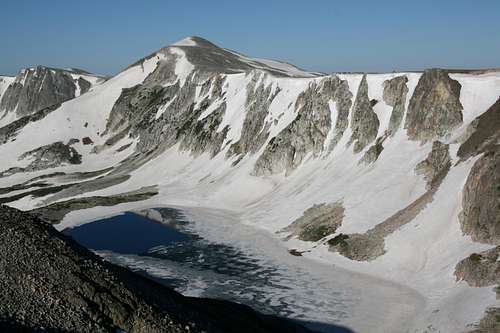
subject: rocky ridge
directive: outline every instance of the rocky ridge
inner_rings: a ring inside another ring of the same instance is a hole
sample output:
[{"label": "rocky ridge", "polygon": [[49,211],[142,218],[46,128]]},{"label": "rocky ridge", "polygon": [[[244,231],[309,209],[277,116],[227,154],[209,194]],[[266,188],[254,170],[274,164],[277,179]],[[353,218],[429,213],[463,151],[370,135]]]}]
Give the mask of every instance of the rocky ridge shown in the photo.
[{"label": "rocky ridge", "polygon": [[[90,74],[86,75],[69,70],[58,69],[40,66],[23,70],[17,75],[14,81],[7,88],[1,97],[0,104],[0,117],[4,116],[8,113],[14,112],[19,117],[29,116],[33,113],[51,106],[56,105],[85,93],[90,89],[92,85],[102,78]],[[91,78],[92,82],[87,81]]]}]

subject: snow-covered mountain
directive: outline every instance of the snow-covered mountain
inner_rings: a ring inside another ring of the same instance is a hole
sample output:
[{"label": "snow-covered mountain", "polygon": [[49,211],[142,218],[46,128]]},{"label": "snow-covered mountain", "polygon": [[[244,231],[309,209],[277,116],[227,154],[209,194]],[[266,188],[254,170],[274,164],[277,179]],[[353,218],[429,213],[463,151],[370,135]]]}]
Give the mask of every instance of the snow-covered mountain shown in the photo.
[{"label": "snow-covered mountain", "polygon": [[[191,37],[152,53],[106,81],[85,74],[42,68],[22,71],[16,78],[0,78],[0,114],[4,114],[0,130],[1,202],[25,210],[30,210],[64,227],[109,214],[110,210],[123,210],[167,205],[183,207],[209,207],[232,211],[242,223],[265,229],[281,238],[294,253],[414,288],[424,301],[413,321],[406,323],[407,332],[456,332],[472,330],[470,324],[493,325],[494,310],[485,315],[487,307],[500,307],[493,287],[500,283],[498,258],[500,240],[499,207],[500,157],[500,71],[449,72],[438,69],[407,73],[325,75],[307,72],[283,62],[251,58],[217,46],[201,38]],[[32,77],[46,77],[31,84]]]}]

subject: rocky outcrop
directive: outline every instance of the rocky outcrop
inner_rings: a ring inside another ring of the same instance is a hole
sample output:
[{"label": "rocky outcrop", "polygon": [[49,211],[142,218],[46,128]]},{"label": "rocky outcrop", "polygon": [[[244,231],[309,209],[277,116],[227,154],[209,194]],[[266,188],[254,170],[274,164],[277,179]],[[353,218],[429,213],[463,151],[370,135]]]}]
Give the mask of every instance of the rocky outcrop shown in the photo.
[{"label": "rocky outcrop", "polygon": [[448,74],[445,70],[437,69],[431,69],[425,71],[421,76],[409,103],[405,124],[405,128],[410,139],[415,140],[426,141],[445,136],[453,129],[462,124],[463,117],[462,112],[463,107],[460,101],[460,94],[461,86],[459,82],[450,78]]},{"label": "rocky outcrop", "polygon": [[[500,247],[498,247],[479,253],[474,253],[459,262],[455,268],[455,274],[457,281],[464,281],[469,285],[473,287],[484,287],[496,285],[497,298],[500,297],[500,261],[498,261],[500,253]],[[468,333],[494,333],[500,331],[500,308],[496,308],[492,307],[487,309],[485,314],[478,324],[473,324],[474,328]]]},{"label": "rocky outcrop", "polygon": [[268,138],[269,134],[270,122],[264,122],[269,112],[269,108],[271,104],[280,91],[280,88],[273,88],[272,84],[266,86],[264,82],[257,83],[261,80],[261,76],[254,73],[251,80],[247,86],[247,94],[245,104],[245,117],[242,128],[240,139],[231,146],[228,152],[228,156],[251,153],[255,153],[261,148]]},{"label": "rocky outcrop", "polygon": [[221,123],[226,110],[226,103],[223,103],[200,122],[197,118],[204,109],[203,107],[194,112],[192,116],[188,118],[179,132],[181,139],[180,149],[190,151],[194,157],[206,152],[212,157],[219,153],[229,128],[228,126],[224,127],[222,131],[218,131],[219,126]]},{"label": "rocky outcrop", "polygon": [[486,153],[474,163],[463,189],[462,196],[462,211],[459,217],[462,230],[466,235],[470,235],[474,241],[496,245],[500,245],[500,148],[494,150]]},{"label": "rocky outcrop", "polygon": [[19,159],[29,159],[33,161],[27,166],[27,171],[38,170],[55,167],[64,164],[81,164],[81,155],[72,147],[62,142],[56,142],[51,144],[43,146],[27,152],[21,155]]},{"label": "rocky outcrop", "polygon": [[112,332],[123,331],[131,333],[180,332],[311,332],[298,324],[282,319],[260,314],[245,306],[225,301],[185,297],[151,280],[104,261],[69,238],[34,216],[2,205],[0,212],[0,288],[0,330],[4,332],[34,331],[53,332]]},{"label": "rocky outcrop", "polygon": [[384,148],[383,143],[387,138],[389,134],[388,132],[382,136],[377,138],[375,144],[374,144],[367,150],[358,164],[370,164],[376,161],[382,152]]},{"label": "rocky outcrop", "polygon": [[[377,137],[375,142],[365,153],[359,162],[359,164],[370,164],[376,161],[384,149],[383,143],[389,136],[393,136],[399,128],[404,116],[406,99],[408,91],[407,83],[409,79],[405,76],[399,76],[392,79],[384,81],[383,86],[383,99],[386,104],[393,107],[388,128],[381,136]],[[371,122],[366,119],[368,125],[361,125],[370,127],[371,136],[376,135],[378,127],[374,125],[379,123],[374,121],[376,115],[371,115]],[[367,94],[363,93],[362,101],[365,108],[368,109],[368,98]],[[370,103],[371,108],[376,104],[373,99]],[[362,145],[358,147],[358,149],[363,146]],[[371,113],[368,111],[363,111],[366,112]]]},{"label": "rocky outcrop", "polygon": [[28,115],[47,107],[66,101],[75,97],[76,86],[72,77],[65,71],[39,66],[33,69],[29,69],[25,70],[19,74],[14,82],[7,89],[0,102],[0,110],[10,112],[15,110],[16,114],[20,117]]},{"label": "rocky outcrop", "polygon": [[488,110],[476,118],[469,126],[469,130],[470,134],[460,146],[457,155],[463,160],[481,153],[493,150],[500,140],[500,97]]},{"label": "rocky outcrop", "polygon": [[[165,87],[157,85],[138,85],[132,88],[124,89],[111,111],[106,130],[103,134],[113,133],[116,140],[112,138],[108,139],[107,144],[109,146],[119,141],[121,137],[127,135],[140,138],[136,148],[140,153],[149,152],[159,147],[163,149],[169,148],[179,142],[181,149],[190,151],[195,155],[206,152],[213,156],[219,152],[228,130],[227,127],[219,131],[219,127],[226,109],[226,103],[222,99],[223,94],[222,87],[224,80],[220,75],[216,75],[203,82],[196,71],[190,75],[181,87],[179,81],[174,84]],[[199,104],[195,102],[198,85],[202,87],[201,92],[206,95]],[[212,112],[202,118],[203,114],[209,107],[213,107],[214,103],[218,103]]]},{"label": "rocky outcrop", "polygon": [[405,106],[408,89],[407,85],[408,79],[404,74],[403,76],[399,76],[389,80],[384,81],[383,86],[383,99],[385,103],[393,108],[391,114],[388,130],[390,136],[394,135],[399,128],[403,119],[405,110]]},{"label": "rocky outcrop", "polygon": [[368,95],[368,88],[367,77],[365,73],[360,83],[354,103],[351,121],[352,136],[351,136],[349,144],[354,143],[354,152],[357,153],[362,150],[377,137],[378,130],[380,124],[377,116],[373,110],[372,103]]},{"label": "rocky outcrop", "polygon": [[16,120],[1,128],[0,129],[0,144],[3,144],[9,141],[14,139],[18,132],[28,124],[34,122],[38,121],[42,119],[55,110],[60,107],[60,104],[56,104],[49,107],[45,108],[30,115],[21,118]]},{"label": "rocky outcrop", "polygon": [[51,144],[39,147],[33,150],[23,153],[19,158],[19,160],[27,159],[31,160],[30,164],[26,167],[22,168],[15,167],[0,173],[0,177],[4,177],[19,172],[29,172],[61,166],[67,164],[80,164],[82,156],[77,152],[75,148],[61,142],[56,142]]},{"label": "rocky outcrop", "polygon": [[65,215],[72,211],[90,208],[98,206],[113,206],[121,203],[141,201],[146,200],[158,194],[158,189],[154,186],[150,187],[146,187],[133,191],[106,196],[99,196],[81,197],[73,199],[56,202],[43,207],[33,209],[30,212],[48,222],[55,224],[61,222]]},{"label": "rocky outcrop", "polygon": [[458,263],[455,269],[455,275],[458,280],[466,281],[470,286],[477,287],[482,287],[500,284],[500,263],[498,260],[500,253],[500,247],[498,247],[479,253],[472,254]]},{"label": "rocky outcrop", "polygon": [[290,234],[289,238],[295,236],[304,241],[318,241],[327,236],[335,233],[337,229],[341,226],[344,215],[344,208],[341,202],[337,202],[329,204],[321,203],[323,204],[314,205],[306,210],[301,217],[300,217],[287,227],[282,230],[282,232],[289,232]]},{"label": "rocky outcrop", "polygon": [[80,76],[77,80],[77,83],[79,87],[80,91],[80,95],[84,94],[90,90],[91,86],[92,86],[90,82],[85,79],[81,77]]},{"label": "rocky outcrop", "polygon": [[329,104],[330,99],[336,102],[341,114],[338,119],[334,136],[338,138],[342,136],[348,113],[349,95],[346,91],[347,84],[336,76],[322,80],[318,83],[312,82],[307,89],[299,95],[295,104],[297,115],[295,119],[275,137],[269,141],[264,151],[254,165],[254,175],[268,175],[283,172],[289,173],[300,165],[305,157],[310,153],[316,157],[323,151],[326,145],[325,141],[331,129],[331,112]]},{"label": "rocky outcrop", "polygon": [[488,308],[483,318],[479,322],[478,324],[473,325],[475,328],[467,333],[495,333],[500,332],[500,308]]},{"label": "rocky outcrop", "polygon": [[328,150],[332,151],[336,146],[342,137],[348,126],[348,122],[349,112],[352,105],[352,93],[350,92],[348,82],[340,79],[336,76],[333,76],[326,79],[323,84],[325,91],[329,91],[333,97],[332,100],[335,104],[337,114],[331,142],[330,141]]},{"label": "rocky outcrop", "polygon": [[439,141],[434,141],[432,147],[431,151],[427,158],[416,165],[415,169],[416,173],[423,176],[427,184],[426,187],[428,191],[436,186],[438,182],[439,184],[448,172],[451,166],[451,158],[449,152],[449,145],[443,143]]}]

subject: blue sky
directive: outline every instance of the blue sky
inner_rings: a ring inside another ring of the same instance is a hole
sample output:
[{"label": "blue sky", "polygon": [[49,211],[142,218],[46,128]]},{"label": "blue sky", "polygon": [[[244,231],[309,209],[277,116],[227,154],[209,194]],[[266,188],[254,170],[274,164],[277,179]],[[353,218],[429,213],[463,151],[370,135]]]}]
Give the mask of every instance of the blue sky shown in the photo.
[{"label": "blue sky", "polygon": [[56,67],[77,67],[104,74],[114,74],[144,55],[187,36],[196,35],[206,38],[220,46],[233,49],[252,56],[286,60],[306,69],[325,72],[344,71],[385,71],[421,69],[431,67],[473,68],[500,67],[500,0],[490,0],[348,1],[314,1],[259,1],[191,1],[187,0],[165,1],[154,0],[136,1],[74,1],[2,0],[0,20],[0,74],[14,74],[21,68],[39,64]]}]

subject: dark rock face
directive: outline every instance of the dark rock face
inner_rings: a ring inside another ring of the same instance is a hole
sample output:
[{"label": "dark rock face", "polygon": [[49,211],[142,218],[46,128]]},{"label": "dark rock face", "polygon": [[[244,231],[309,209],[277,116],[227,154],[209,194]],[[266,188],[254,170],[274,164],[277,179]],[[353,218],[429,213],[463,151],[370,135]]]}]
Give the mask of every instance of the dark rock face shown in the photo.
[{"label": "dark rock face", "polygon": [[18,332],[18,328],[28,331],[65,332],[115,332],[119,329],[131,333],[182,332],[310,332],[306,329],[289,321],[259,314],[245,306],[217,300],[187,298],[150,280],[104,261],[34,216],[2,205],[0,209],[0,266],[0,328],[3,332]]},{"label": "dark rock face", "polygon": [[260,76],[254,75],[249,83],[247,87],[247,94],[245,104],[245,109],[246,113],[241,133],[240,139],[229,148],[228,156],[239,154],[245,155],[248,153],[255,153],[260,149],[267,139],[269,135],[269,128],[272,123],[265,123],[265,119],[268,114],[270,105],[281,90],[278,88],[274,89],[271,85],[265,86],[262,81],[257,87],[257,82]]},{"label": "dark rock face", "polygon": [[93,144],[93,142],[91,138],[89,137],[84,137],[82,138],[82,142],[84,145],[88,145]]},{"label": "dark rock face", "polygon": [[365,73],[360,83],[354,104],[351,122],[352,135],[350,139],[350,143],[354,143],[354,152],[357,153],[364,149],[368,144],[375,140],[378,130],[380,124],[377,116],[373,110],[372,104],[368,95],[368,85]]},{"label": "dark rock face", "polygon": [[431,69],[424,72],[421,77],[410,100],[405,123],[405,128],[410,139],[415,140],[426,141],[445,136],[453,129],[462,124],[463,117],[462,112],[463,108],[459,100],[461,87],[458,81],[451,79],[446,71],[439,69]]},{"label": "dark rock face", "polygon": [[300,240],[307,241],[318,241],[323,238],[336,232],[337,228],[341,226],[344,215],[344,208],[341,202],[337,202],[330,204],[324,204],[314,205],[306,210],[301,217],[297,219],[290,225],[281,231],[290,232],[292,234],[288,237],[297,236]]},{"label": "dark rock face", "polygon": [[392,79],[385,81],[383,85],[384,88],[383,93],[383,99],[386,104],[393,107],[391,114],[388,131],[391,136],[395,134],[395,133],[399,128],[403,119],[405,110],[405,104],[408,91],[407,83],[409,79],[405,76],[399,76]]},{"label": "dark rock face", "polygon": [[81,164],[81,156],[72,146],[60,142],[56,142],[51,144],[40,147],[22,154],[19,158],[19,160],[28,159],[32,160],[28,166],[24,168],[13,168],[0,173],[0,177],[10,175],[19,172],[28,172],[40,170],[57,167],[66,164]]},{"label": "dark rock face", "polygon": [[65,71],[38,66],[36,69],[29,69],[22,72],[17,76],[15,82],[8,87],[0,102],[0,110],[6,112],[11,112],[15,110],[16,114],[20,117],[32,114],[32,113],[75,97],[75,93],[76,87],[73,78]]},{"label": "dark rock face", "polygon": [[79,77],[77,81],[78,85],[80,89],[80,95],[85,94],[91,87],[91,83],[83,78],[81,77]]},{"label": "dark rock face", "polygon": [[297,114],[295,119],[275,137],[270,140],[264,151],[255,164],[254,175],[266,175],[278,173],[285,171],[289,173],[300,165],[307,154],[312,153],[313,156],[317,156],[324,150],[326,138],[331,128],[331,111],[328,103],[331,99],[336,102],[342,113],[337,122],[338,130],[335,135],[337,138],[341,136],[345,127],[345,120],[348,113],[346,83],[337,77],[323,79],[320,83],[311,83],[309,87],[298,96],[295,106]]},{"label": "dark rock face", "polygon": [[475,163],[471,170],[463,189],[462,198],[462,205],[463,209],[459,217],[462,230],[465,234],[470,235],[474,241],[496,245],[500,245],[500,149],[495,149],[497,150],[486,153],[479,159]]},{"label": "dark rock face", "polygon": [[443,175],[447,174],[451,166],[451,158],[449,152],[449,145],[441,143],[440,141],[434,141],[432,147],[431,151],[427,158],[418,164],[415,169],[416,173],[423,176],[427,183],[427,189],[429,190],[434,187],[435,187],[437,183],[442,181]]}]

